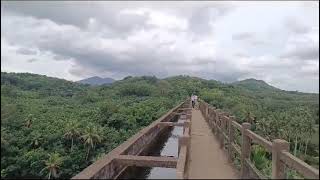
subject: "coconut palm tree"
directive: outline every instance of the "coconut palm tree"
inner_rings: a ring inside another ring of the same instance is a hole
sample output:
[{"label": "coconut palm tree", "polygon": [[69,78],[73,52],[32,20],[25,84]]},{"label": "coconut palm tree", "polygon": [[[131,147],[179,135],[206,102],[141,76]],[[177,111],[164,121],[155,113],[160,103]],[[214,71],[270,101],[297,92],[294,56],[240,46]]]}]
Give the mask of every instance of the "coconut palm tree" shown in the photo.
[{"label": "coconut palm tree", "polygon": [[93,126],[94,125],[89,125],[86,129],[84,135],[81,136],[81,140],[82,138],[84,142],[84,144],[87,148],[87,152],[86,159],[87,161],[91,149],[94,149],[96,144],[101,142],[102,139],[98,130],[97,127]]},{"label": "coconut palm tree", "polygon": [[40,137],[34,137],[31,141],[30,145],[34,148],[37,148],[40,144]]},{"label": "coconut palm tree", "polygon": [[33,116],[32,114],[29,114],[26,120],[26,123],[25,124],[27,128],[30,128],[32,124]]},{"label": "coconut palm tree", "polygon": [[308,145],[312,137],[312,136],[315,132],[314,126],[314,122],[311,116],[311,115],[307,116],[306,117],[306,118],[304,122],[304,124],[303,131],[304,131],[303,135],[303,139],[305,144],[304,155],[308,154],[307,153],[307,151]]},{"label": "coconut palm tree", "polygon": [[[303,139],[303,134],[306,130],[305,127],[306,123],[305,123],[310,117],[309,113],[304,109],[300,107],[293,109],[293,112],[291,118],[292,119],[289,123],[291,124],[291,134],[294,138],[294,155],[296,156],[298,152],[298,147],[299,141],[302,141]],[[301,142],[300,145],[301,147]]]},{"label": "coconut palm tree", "polygon": [[158,81],[157,85],[159,88],[161,96],[162,95],[164,95],[168,93],[168,88],[169,90],[170,85],[167,81],[163,80],[159,80],[161,81]]},{"label": "coconut palm tree", "polygon": [[49,159],[44,161],[45,162],[45,166],[40,172],[40,173],[45,170],[49,171],[48,172],[48,179],[51,179],[52,175],[55,178],[59,177],[58,173],[58,169],[59,169],[63,161],[62,157],[57,153],[52,153],[54,154],[49,154]]},{"label": "coconut palm tree", "polygon": [[3,135],[1,131],[1,153],[5,152],[7,150],[9,143],[8,142]]},{"label": "coconut palm tree", "polygon": [[77,122],[73,121],[69,122],[66,126],[66,130],[64,136],[66,139],[71,140],[71,149],[70,149],[72,152],[74,141],[74,139],[78,137],[80,135],[79,128],[78,129],[79,125]]},{"label": "coconut palm tree", "polygon": [[31,147],[36,148],[38,148],[40,144],[40,143],[42,140],[41,134],[39,132],[33,131],[35,132],[31,132],[30,137],[31,135],[31,144],[30,142]]}]

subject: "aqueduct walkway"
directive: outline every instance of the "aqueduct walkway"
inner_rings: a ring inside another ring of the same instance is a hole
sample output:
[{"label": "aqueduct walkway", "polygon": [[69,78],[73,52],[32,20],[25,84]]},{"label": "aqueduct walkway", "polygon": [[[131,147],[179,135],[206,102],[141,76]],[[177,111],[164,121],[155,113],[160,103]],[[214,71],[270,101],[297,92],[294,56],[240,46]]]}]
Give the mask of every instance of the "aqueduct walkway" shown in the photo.
[{"label": "aqueduct walkway", "polygon": [[239,176],[234,168],[229,161],[224,150],[219,147],[219,142],[214,136],[212,132],[200,111],[201,110],[194,110],[193,108],[192,112],[191,129],[191,133],[190,154],[188,162],[188,178],[193,179],[234,179],[239,178]]},{"label": "aqueduct walkway", "polygon": [[[210,105],[203,101],[200,102],[199,109],[192,109],[189,99],[175,107],[167,113],[133,136],[103,157],[72,178],[73,179],[115,179],[123,177],[123,174],[137,167],[157,167],[176,168],[176,179],[239,179],[267,179],[255,166],[250,159],[251,147],[253,143],[257,144],[265,148],[268,152],[272,154],[272,173],[271,177],[274,179],[285,179],[288,168],[295,170],[307,179],[319,179],[319,170],[312,167],[296,157],[289,152],[289,143],[284,140],[276,139],[271,142],[251,131],[249,123],[239,124],[234,117]],[[162,135],[169,132],[172,126],[183,126],[183,133],[179,138],[177,150],[178,152],[178,157],[164,156],[150,156],[150,151]],[[234,167],[233,162],[236,160],[240,161],[240,170]],[[180,121],[176,122],[177,118]]]}]

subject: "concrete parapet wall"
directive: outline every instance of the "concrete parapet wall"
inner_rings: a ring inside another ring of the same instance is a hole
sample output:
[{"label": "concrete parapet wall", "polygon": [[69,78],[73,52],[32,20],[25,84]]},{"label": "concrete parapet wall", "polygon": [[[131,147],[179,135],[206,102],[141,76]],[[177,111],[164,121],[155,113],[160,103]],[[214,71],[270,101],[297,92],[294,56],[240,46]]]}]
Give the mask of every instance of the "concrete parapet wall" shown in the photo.
[{"label": "concrete parapet wall", "polygon": [[92,164],[86,168],[81,172],[71,179],[109,179],[117,177],[127,166],[116,162],[116,158],[120,155],[140,155],[144,153],[148,148],[160,133],[168,127],[164,127],[158,126],[158,123],[163,122],[168,122],[172,120],[175,116],[176,111],[180,108],[190,108],[190,103],[188,99],[187,101],[181,103],[172,109],[170,111],[148,126],[140,131],[136,134],[123,143],[103,157]]}]

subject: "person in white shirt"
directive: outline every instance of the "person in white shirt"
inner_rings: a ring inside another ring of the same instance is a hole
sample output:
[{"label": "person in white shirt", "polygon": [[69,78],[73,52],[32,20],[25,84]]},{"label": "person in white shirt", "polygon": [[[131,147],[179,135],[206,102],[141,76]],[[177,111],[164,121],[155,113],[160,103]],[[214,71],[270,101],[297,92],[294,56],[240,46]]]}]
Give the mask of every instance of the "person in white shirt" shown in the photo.
[{"label": "person in white shirt", "polygon": [[195,97],[192,93],[191,98],[192,104],[192,108],[194,108],[195,104]]}]

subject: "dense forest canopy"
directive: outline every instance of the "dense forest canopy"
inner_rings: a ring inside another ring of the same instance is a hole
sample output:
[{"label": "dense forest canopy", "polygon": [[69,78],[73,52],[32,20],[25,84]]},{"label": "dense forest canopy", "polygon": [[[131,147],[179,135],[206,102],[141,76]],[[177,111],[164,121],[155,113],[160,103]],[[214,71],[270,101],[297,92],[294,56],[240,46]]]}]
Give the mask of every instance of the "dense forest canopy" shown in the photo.
[{"label": "dense forest canopy", "polygon": [[[251,79],[228,84],[213,80],[208,80],[187,76],[178,76],[161,79],[149,76],[135,77],[127,77],[110,85],[90,86],[50,77],[26,73],[9,73],[1,72],[1,178],[33,177],[57,177],[70,178],[123,142],[129,137],[158,118],[193,93],[210,104],[234,115],[239,123],[253,119],[254,126],[253,130],[267,139],[282,138],[290,142],[292,153],[319,169],[319,94],[284,91],[271,86],[262,81]],[[254,151],[259,155],[256,160],[265,155],[264,151],[258,148]],[[256,162],[256,166],[261,165],[260,170],[266,164]]]}]

